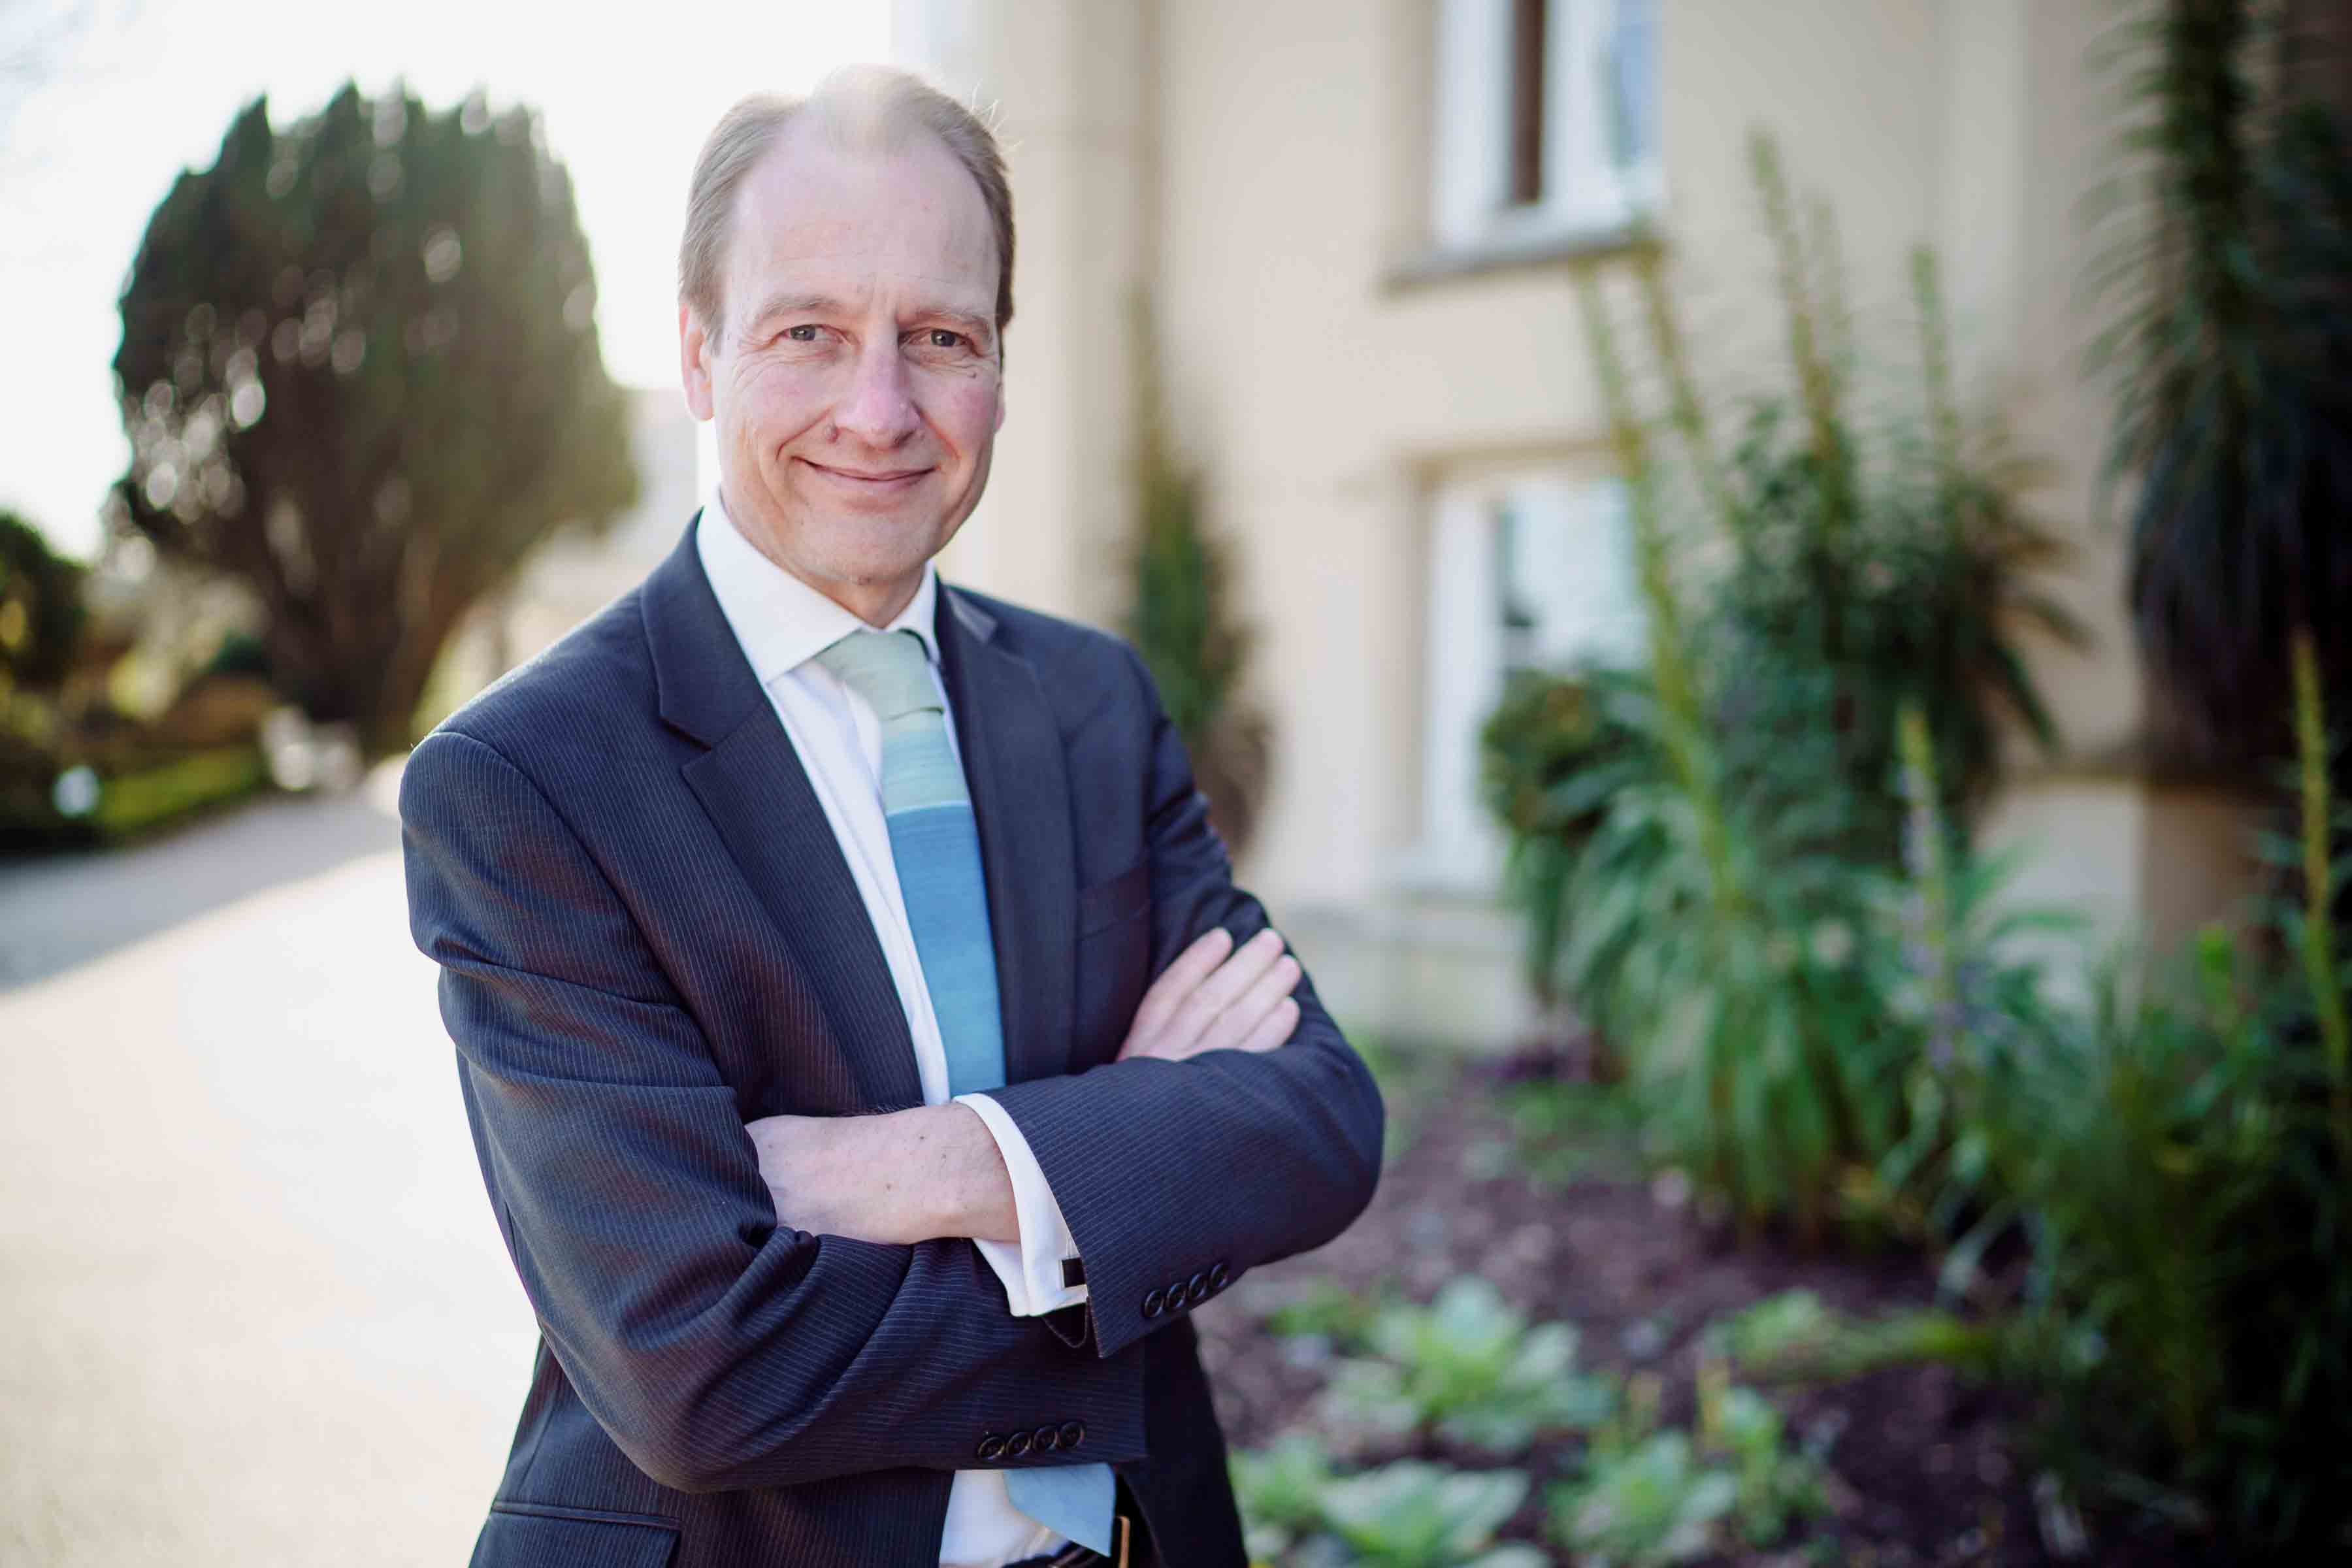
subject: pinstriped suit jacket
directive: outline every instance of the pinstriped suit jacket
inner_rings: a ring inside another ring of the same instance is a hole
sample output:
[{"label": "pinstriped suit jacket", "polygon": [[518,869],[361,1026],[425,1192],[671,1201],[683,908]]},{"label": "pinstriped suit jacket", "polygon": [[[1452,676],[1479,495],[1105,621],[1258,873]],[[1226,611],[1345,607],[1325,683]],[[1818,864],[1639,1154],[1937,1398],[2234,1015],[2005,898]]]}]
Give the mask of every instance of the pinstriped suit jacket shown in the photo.
[{"label": "pinstriped suit jacket", "polygon": [[[1302,979],[1298,1031],[1274,1053],[1214,1052],[1184,1063],[1112,1060],[1149,979],[1213,924],[1245,940],[1267,917],[1234,886],[1179,742],[1133,652],[1111,637],[951,588],[941,593],[937,631],[982,840],[1001,984],[1009,1086],[996,1094],[1037,1156],[1083,1255],[1090,1302],[1043,1319],[1011,1317],[1000,1286],[967,1240],[887,1247],[780,1226],[742,1123],[768,1114],[855,1114],[920,1104],[913,1052],[885,960],[806,774],[711,595],[688,530],[678,548],[635,589],[449,718],[410,757],[400,794],[413,936],[441,966],[440,997],[487,1189],[542,1333],[530,1394],[474,1561],[481,1568],[750,1568],[769,1563],[935,1568],[951,1474],[962,1467],[1108,1461],[1135,1496],[1171,1568],[1217,1568],[1244,1562],[1220,1436],[1185,1313],[1248,1267],[1324,1243],[1360,1213],[1377,1181],[1383,1108],[1367,1071]],[[1056,1447],[1006,1441],[1052,1426]]]}]

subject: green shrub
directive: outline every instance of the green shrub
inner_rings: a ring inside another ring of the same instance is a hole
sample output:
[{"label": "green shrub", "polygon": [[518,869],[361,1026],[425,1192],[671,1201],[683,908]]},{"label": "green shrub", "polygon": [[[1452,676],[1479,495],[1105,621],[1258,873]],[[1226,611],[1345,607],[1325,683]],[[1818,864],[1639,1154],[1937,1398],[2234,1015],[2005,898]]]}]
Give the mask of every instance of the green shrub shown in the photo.
[{"label": "green shrub", "polygon": [[1492,1544],[1495,1531],[1519,1507],[1528,1489],[1528,1477],[1517,1471],[1465,1472],[1408,1459],[1344,1478],[1334,1477],[1323,1448],[1310,1437],[1292,1433],[1262,1452],[1235,1452],[1229,1463],[1253,1563],[1276,1561],[1297,1549],[1300,1561],[1338,1559],[1360,1568],[1544,1568],[1545,1555],[1529,1546]]},{"label": "green shrub", "polygon": [[1305,1434],[1288,1432],[1262,1451],[1237,1450],[1230,1456],[1229,1467],[1238,1506],[1244,1524],[1249,1553],[1254,1563],[1277,1558],[1297,1540],[1322,1528],[1325,1498],[1334,1479],[1328,1453],[1318,1440]]},{"label": "green shrub", "polygon": [[1517,1471],[1465,1472],[1406,1459],[1334,1483],[1325,1493],[1326,1521],[1366,1568],[1542,1568],[1542,1554],[1526,1546],[1492,1547],[1493,1532],[1517,1509],[1529,1489],[1527,1476]]},{"label": "green shrub", "polygon": [[44,535],[26,518],[0,508],[0,727],[5,727],[7,696],[12,686],[51,687],[63,677],[72,658],[85,614],[80,594],[86,568],[51,550]]},{"label": "green shrub", "polygon": [[1366,1342],[1380,1307],[1376,1298],[1348,1289],[1328,1279],[1318,1277],[1303,1284],[1295,1294],[1274,1308],[1265,1320],[1269,1331],[1285,1336],[1315,1336],[1351,1347]]},{"label": "green shrub", "polygon": [[1698,1432],[1653,1431],[1656,1384],[1647,1378],[1618,1418],[1599,1429],[1580,1476],[1551,1489],[1550,1532],[1591,1568],[1646,1568],[1691,1561],[1724,1551],[1728,1531],[1751,1547],[1779,1542],[1793,1521],[1826,1509],[1820,1468],[1813,1456],[1790,1449],[1780,1412],[1761,1395],[1729,1384],[1721,1363],[1711,1359],[1700,1368]]},{"label": "green shrub", "polygon": [[2330,910],[2352,865],[2329,859],[2329,823],[2343,821],[2329,798],[2315,661],[2298,658],[2302,901],[2268,910],[2263,943],[2284,961],[2251,958],[2221,929],[2205,932],[2186,972],[2126,954],[2098,968],[2090,1005],[2078,1014],[2042,1013],[2026,1031],[2010,1015],[1958,1009],[1948,1049],[1932,1058],[1960,1148],[1977,1151],[1953,1174],[1990,1196],[1954,1250],[1955,1264],[1971,1264],[1986,1236],[2014,1222],[2030,1247],[2031,1266],[1999,1357],[2044,1396],[2053,1455],[2079,1490],[2163,1502],[2175,1517],[2200,1521],[2235,1551],[2273,1556],[2341,1546],[2352,1523],[2352,1445],[2344,1441],[2344,1410],[2352,1407],[2352,1071],[2347,1071],[2345,998],[2352,984],[2336,946]]},{"label": "green shrub", "polygon": [[253,793],[264,786],[268,773],[260,750],[248,744],[203,750],[141,771],[110,776],[102,780],[94,820],[102,833],[110,837],[127,837],[220,803]]},{"label": "green shrub", "polygon": [[1623,1452],[1594,1455],[1586,1476],[1555,1488],[1550,1497],[1553,1536],[1591,1568],[1639,1568],[1691,1562],[1716,1550],[1716,1525],[1736,1508],[1739,1482],[1728,1472],[1699,1463],[1686,1433],[1667,1431],[1655,1434]]},{"label": "green shrub", "polygon": [[1936,1362],[1985,1373],[2000,1368],[2011,1345],[2003,1325],[1970,1323],[1942,1310],[1906,1309],[1867,1321],[1853,1321],[1832,1310],[1810,1290],[1797,1289],[1761,1300],[1705,1331],[1703,1338],[1710,1354],[1724,1357],[1729,1366],[1753,1377],[1775,1383],[1834,1381],[1895,1364]]},{"label": "green shrub", "polygon": [[1497,1454],[1523,1448],[1538,1434],[1585,1429],[1606,1416],[1614,1401],[1614,1385],[1605,1378],[1575,1371],[1576,1331],[1558,1321],[1530,1328],[1489,1283],[1474,1276],[1449,1281],[1430,1308],[1393,1303],[1374,1317],[1368,1338],[1381,1359],[1358,1359],[1339,1364],[1328,1394],[1332,1408],[1342,1418],[1393,1436],[1427,1428],[1452,1442]]}]

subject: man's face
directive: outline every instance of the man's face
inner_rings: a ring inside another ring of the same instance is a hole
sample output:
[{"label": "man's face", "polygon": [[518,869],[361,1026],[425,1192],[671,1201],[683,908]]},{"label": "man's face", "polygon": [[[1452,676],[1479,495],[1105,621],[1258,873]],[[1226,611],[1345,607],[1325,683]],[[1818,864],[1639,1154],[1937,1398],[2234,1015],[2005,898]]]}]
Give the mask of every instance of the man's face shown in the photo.
[{"label": "man's face", "polygon": [[722,321],[704,322],[682,304],[679,321],[687,400],[698,418],[715,419],[724,500],[739,530],[770,559],[874,624],[887,620],[912,596],[925,563],[947,543],[981,498],[1003,413],[1000,351],[993,321],[999,268],[992,224],[976,182],[936,139],[919,134],[898,153],[876,157],[835,149],[812,117],[788,124],[738,190],[724,272]]}]

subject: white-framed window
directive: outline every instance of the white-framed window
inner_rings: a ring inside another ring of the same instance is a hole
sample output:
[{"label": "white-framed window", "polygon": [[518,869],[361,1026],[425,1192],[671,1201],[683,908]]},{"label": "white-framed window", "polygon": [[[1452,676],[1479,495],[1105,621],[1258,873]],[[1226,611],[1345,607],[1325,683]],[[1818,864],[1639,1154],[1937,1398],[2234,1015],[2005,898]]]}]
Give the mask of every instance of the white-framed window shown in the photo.
[{"label": "white-framed window", "polygon": [[1588,658],[1631,666],[1644,658],[1645,620],[1637,594],[1624,485],[1620,480],[1580,476],[1551,468],[1483,475],[1445,483],[1433,495],[1426,620],[1421,840],[1400,862],[1400,879],[1415,886],[1477,892],[1491,890],[1501,866],[1502,843],[1479,798],[1479,732],[1515,668],[1562,669]]},{"label": "white-framed window", "polygon": [[1438,0],[1435,60],[1432,211],[1433,237],[1443,250],[1503,248],[1615,230],[1660,204],[1658,0]]}]

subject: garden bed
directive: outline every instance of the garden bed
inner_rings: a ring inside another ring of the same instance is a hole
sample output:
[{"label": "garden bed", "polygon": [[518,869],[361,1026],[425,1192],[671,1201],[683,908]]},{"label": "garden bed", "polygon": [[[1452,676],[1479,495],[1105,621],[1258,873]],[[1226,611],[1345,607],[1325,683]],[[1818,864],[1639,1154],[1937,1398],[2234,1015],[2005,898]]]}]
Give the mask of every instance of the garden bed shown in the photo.
[{"label": "garden bed", "polygon": [[[1574,1324],[1580,1370],[1659,1375],[1661,1425],[1690,1426],[1705,1327],[1790,1289],[1809,1289],[1837,1312],[1864,1318],[1930,1301],[1932,1272],[1916,1253],[1804,1255],[1772,1240],[1742,1246],[1700,1213],[1683,1183],[1639,1178],[1622,1136],[1601,1122],[1530,1141],[1497,1074],[1474,1068],[1454,1081],[1389,1085],[1394,1145],[1371,1208],[1339,1240],[1307,1256],[1253,1270],[1228,1297],[1204,1307],[1196,1324],[1228,1441],[1235,1449],[1258,1449],[1290,1431],[1318,1434],[1347,1470],[1408,1457],[1466,1469],[1522,1469],[1535,1483],[1497,1538],[1537,1544],[1560,1562],[1569,1554],[1545,1534],[1546,1492],[1579,1469],[1585,1444],[1578,1436],[1539,1436],[1523,1451],[1502,1456],[1456,1447],[1425,1431],[1397,1439],[1350,1432],[1322,1403],[1345,1337],[1297,1330],[1317,1311],[1398,1297],[1426,1303],[1451,1279],[1483,1276],[1529,1321]],[[1891,1367],[1822,1386],[1769,1386],[1790,1437],[1822,1455],[1826,1510],[1770,1547],[1705,1559],[1712,1563],[2031,1563],[2056,1562],[2039,1520],[2021,1397],[1944,1365]],[[2107,1525],[2076,1563],[2168,1563],[2199,1561],[2176,1542],[2124,1539],[2121,1525]]]}]

